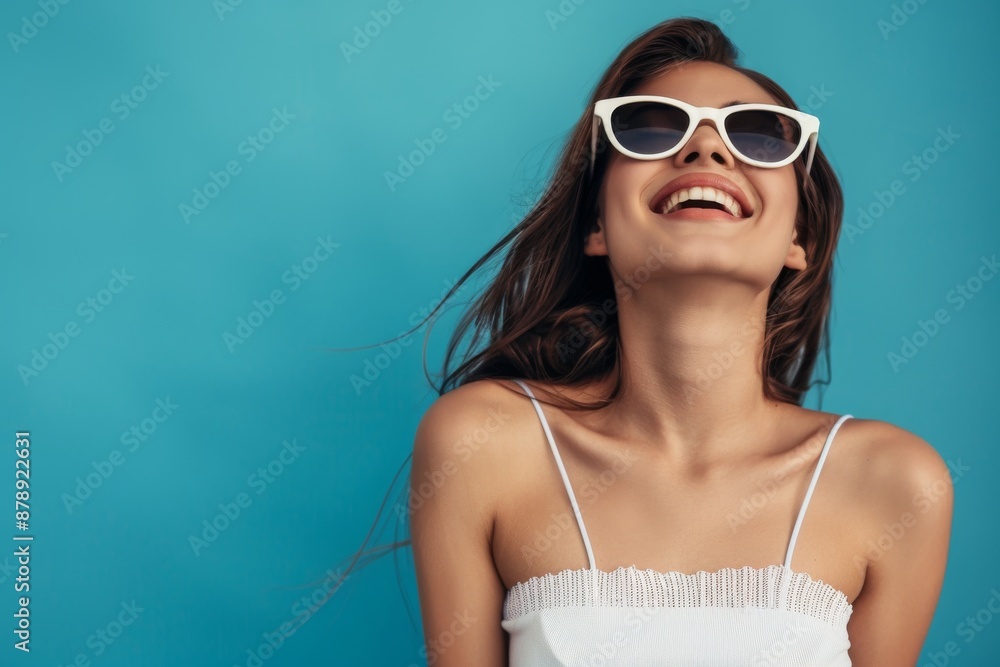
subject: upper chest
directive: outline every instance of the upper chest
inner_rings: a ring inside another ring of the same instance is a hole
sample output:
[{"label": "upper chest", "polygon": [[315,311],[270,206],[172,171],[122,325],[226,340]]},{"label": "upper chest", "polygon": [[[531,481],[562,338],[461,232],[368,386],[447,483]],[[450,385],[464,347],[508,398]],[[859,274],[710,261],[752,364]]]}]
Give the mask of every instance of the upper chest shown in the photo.
[{"label": "upper chest", "polygon": [[[537,441],[517,448],[521,455],[510,471],[508,490],[496,504],[492,545],[494,561],[505,588],[545,574],[587,567],[589,562],[581,527],[569,495],[572,491],[598,569],[607,571],[630,566],[662,572],[694,573],[749,566],[757,569],[782,563],[826,437],[804,438],[786,451],[698,478],[679,476],[640,446],[611,447],[579,439],[579,434],[553,420],[551,426],[566,480],[540,427]],[[851,435],[845,425],[832,443],[798,531],[791,567],[840,590],[853,602],[861,590],[865,573],[865,538],[870,532],[869,519],[850,479]]]}]

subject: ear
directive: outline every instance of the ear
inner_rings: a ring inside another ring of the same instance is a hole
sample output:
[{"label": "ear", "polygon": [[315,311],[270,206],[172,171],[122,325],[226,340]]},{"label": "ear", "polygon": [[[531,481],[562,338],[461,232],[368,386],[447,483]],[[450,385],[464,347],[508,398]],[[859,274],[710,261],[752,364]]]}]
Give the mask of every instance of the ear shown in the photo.
[{"label": "ear", "polygon": [[799,223],[796,221],[785,262],[786,267],[798,270],[802,270],[807,267],[806,254],[804,248],[798,243],[798,229]]},{"label": "ear", "polygon": [[608,255],[605,238],[603,222],[600,211],[598,211],[597,218],[590,232],[585,239],[584,254],[591,256],[604,256]]}]

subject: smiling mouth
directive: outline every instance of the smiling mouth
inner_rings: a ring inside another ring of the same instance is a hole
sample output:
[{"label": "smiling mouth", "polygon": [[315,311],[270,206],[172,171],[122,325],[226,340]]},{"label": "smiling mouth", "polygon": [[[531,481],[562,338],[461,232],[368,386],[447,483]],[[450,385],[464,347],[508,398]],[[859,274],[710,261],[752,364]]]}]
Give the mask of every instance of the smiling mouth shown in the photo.
[{"label": "smiling mouth", "polygon": [[727,213],[735,218],[743,218],[743,210],[731,194],[712,187],[704,186],[697,186],[690,188],[682,188],[665,199],[656,212],[662,215],[690,208],[710,209]]}]

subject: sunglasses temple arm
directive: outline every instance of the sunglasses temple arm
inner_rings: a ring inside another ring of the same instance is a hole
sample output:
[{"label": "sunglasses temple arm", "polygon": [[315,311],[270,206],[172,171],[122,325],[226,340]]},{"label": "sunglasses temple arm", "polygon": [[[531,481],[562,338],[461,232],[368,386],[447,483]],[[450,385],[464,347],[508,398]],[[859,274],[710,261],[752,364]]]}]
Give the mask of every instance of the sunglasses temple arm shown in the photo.
[{"label": "sunglasses temple arm", "polygon": [[810,139],[809,153],[808,153],[806,169],[808,175],[811,171],[811,168],[818,139],[818,133],[814,133]]},{"label": "sunglasses temple arm", "polygon": [[594,115],[592,124],[591,141],[590,160],[589,177],[592,179],[596,160],[596,151],[598,128],[600,121],[599,117]]}]

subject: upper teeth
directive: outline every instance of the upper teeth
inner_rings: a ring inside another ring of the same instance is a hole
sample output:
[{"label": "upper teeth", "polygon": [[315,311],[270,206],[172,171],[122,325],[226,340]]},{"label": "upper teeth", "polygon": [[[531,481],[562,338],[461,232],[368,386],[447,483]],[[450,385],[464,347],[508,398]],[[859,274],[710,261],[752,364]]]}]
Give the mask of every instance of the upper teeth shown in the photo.
[{"label": "upper teeth", "polygon": [[676,191],[660,205],[659,213],[672,213],[682,201],[692,200],[713,201],[721,204],[735,217],[742,217],[742,210],[736,200],[729,194],[711,187],[703,186],[697,186]]}]

